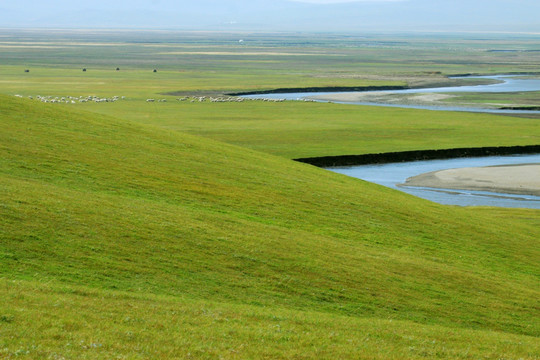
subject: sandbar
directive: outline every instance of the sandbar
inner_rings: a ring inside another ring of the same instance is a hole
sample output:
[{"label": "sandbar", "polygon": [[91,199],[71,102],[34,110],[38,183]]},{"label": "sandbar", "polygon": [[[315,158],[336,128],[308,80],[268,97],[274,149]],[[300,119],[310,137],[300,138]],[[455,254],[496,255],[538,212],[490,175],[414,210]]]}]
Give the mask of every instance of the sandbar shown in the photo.
[{"label": "sandbar", "polygon": [[402,186],[426,187],[433,188],[487,191],[499,193],[520,194],[540,196],[540,163],[532,164],[506,165],[495,166],[462,168],[436,171],[423,174],[408,178]]},{"label": "sandbar", "polygon": [[456,96],[452,95],[436,93],[397,93],[390,91],[363,91],[361,92],[350,92],[332,93],[321,95],[306,96],[307,99],[335,102],[349,102],[353,103],[357,102],[364,103],[389,104],[420,105],[434,106],[437,105],[449,105],[443,101]]}]

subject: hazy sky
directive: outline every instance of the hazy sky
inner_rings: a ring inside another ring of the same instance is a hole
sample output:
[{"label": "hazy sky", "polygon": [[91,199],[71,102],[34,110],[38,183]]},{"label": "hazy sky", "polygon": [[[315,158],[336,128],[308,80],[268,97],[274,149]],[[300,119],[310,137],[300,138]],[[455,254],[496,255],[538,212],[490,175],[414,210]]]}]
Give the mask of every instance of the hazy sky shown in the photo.
[{"label": "hazy sky", "polygon": [[200,30],[261,31],[329,31],[350,32],[373,31],[473,31],[506,32],[540,32],[540,0],[224,0],[91,0],[87,1],[59,0],[38,1],[34,0],[0,0],[0,27],[111,28],[135,28]]},{"label": "hazy sky", "polygon": [[406,1],[404,0],[290,0],[292,1],[308,3],[321,4],[332,4],[343,3],[364,2],[377,2]]}]

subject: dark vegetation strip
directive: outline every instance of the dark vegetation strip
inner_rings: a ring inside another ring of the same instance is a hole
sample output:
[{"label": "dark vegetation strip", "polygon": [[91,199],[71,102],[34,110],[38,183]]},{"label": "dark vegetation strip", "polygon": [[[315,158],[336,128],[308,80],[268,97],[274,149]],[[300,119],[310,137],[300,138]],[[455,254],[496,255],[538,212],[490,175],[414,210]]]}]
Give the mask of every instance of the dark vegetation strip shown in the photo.
[{"label": "dark vegetation strip", "polygon": [[256,95],[265,94],[288,93],[303,93],[326,92],[346,92],[369,91],[405,90],[411,88],[407,86],[403,86],[398,85],[394,86],[364,86],[342,87],[314,87],[292,88],[282,88],[267,90],[251,91],[247,92],[231,93],[226,95],[233,96],[237,96]]},{"label": "dark vegetation strip", "polygon": [[313,165],[319,167],[328,167],[347,166],[401,162],[428,160],[437,160],[454,158],[473,157],[516,155],[535,154],[540,153],[540,145],[528,145],[526,146],[492,147],[443,149],[435,150],[420,150],[357,155],[351,155],[331,156],[293,159],[296,161]]},{"label": "dark vegetation strip", "polygon": [[505,110],[511,110],[530,111],[540,111],[540,106],[504,106],[506,107],[501,107],[498,109]]}]

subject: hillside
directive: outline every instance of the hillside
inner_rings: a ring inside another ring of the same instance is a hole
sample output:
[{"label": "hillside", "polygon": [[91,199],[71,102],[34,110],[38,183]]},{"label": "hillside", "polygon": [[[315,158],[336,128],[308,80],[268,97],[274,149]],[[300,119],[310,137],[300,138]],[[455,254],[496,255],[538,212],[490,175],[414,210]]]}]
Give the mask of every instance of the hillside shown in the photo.
[{"label": "hillside", "polygon": [[224,143],[80,111],[74,111],[0,95],[0,259],[0,324],[4,337],[0,338],[0,356],[90,358],[122,356],[126,358],[195,357],[346,357],[357,358],[361,347],[366,358],[487,357],[501,354],[532,359],[539,354],[538,279],[540,220],[537,211],[513,210],[464,209],[437,205],[385,188],[295,162]]}]

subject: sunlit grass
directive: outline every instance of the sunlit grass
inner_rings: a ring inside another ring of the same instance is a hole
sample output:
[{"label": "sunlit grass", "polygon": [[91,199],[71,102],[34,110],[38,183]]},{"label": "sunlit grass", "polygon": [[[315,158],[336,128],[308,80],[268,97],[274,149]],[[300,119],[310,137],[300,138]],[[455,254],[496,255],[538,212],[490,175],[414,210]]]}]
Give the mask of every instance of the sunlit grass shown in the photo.
[{"label": "sunlit grass", "polygon": [[[276,37],[261,34],[245,39],[257,43],[249,50],[239,46],[234,35],[219,35],[209,41],[207,33],[179,39],[177,34],[85,34],[84,41],[71,33],[35,33],[24,47],[3,47],[0,59],[0,94],[31,96],[126,96],[114,103],[43,104],[36,100],[0,96],[0,358],[45,359],[249,358],[454,359],[535,359],[539,357],[538,280],[540,217],[537,210],[450,207],[434,204],[399,192],[289,160],[298,157],[457,147],[538,144],[537,120],[486,115],[290,102],[278,103],[246,102],[242,103],[178,102],[166,92],[209,94],[280,87],[402,85],[412,82],[439,82],[448,73],[526,71],[537,65],[536,53],[514,55],[489,53],[484,50],[507,46],[507,42],[445,39],[454,49],[447,49],[435,38],[413,38],[408,46],[386,37],[341,40],[323,37],[306,44],[304,36]],[[209,52],[273,52],[269,55],[224,57]],[[158,55],[163,52],[194,51],[194,55]],[[316,54],[307,56],[276,56],[278,52]],[[147,98],[167,98],[167,103],[145,103]],[[520,43],[525,49],[537,44],[523,38]]]},{"label": "sunlit grass", "polygon": [[0,285],[3,289],[0,298],[0,325],[2,329],[0,356],[19,359],[56,358],[100,359],[107,358],[191,358],[195,359],[226,358],[262,358],[285,359],[322,358],[363,359],[444,359],[511,358],[534,359],[540,350],[537,338],[486,331],[460,329],[385,319],[335,316],[309,310],[297,311],[276,307],[269,308],[199,300],[119,292],[16,281],[1,279]]},{"label": "sunlit grass", "polygon": [[[143,356],[168,356],[181,347],[200,356],[217,356],[233,349],[248,357],[357,356],[364,345],[373,356],[436,357],[505,354],[517,357],[533,357],[536,350],[526,345],[512,345],[516,339],[527,345],[539,332],[537,309],[538,212],[533,210],[477,210],[441,206],[378,186],[266,154],[197,137],[76,110],[67,111],[59,106],[1,96],[2,120],[0,230],[4,305],[1,316],[11,335],[2,339],[2,351],[10,356],[55,353],[74,357]],[[190,308],[209,305],[218,315],[218,324]],[[284,335],[267,331],[276,324],[288,329]],[[114,301],[121,293],[133,293],[133,300]],[[274,324],[270,316],[298,319]],[[170,312],[181,303],[179,318],[169,318]],[[51,290],[42,291],[36,283],[51,284]],[[406,335],[396,337],[388,326]],[[164,338],[163,333],[174,333],[174,340]],[[486,337],[489,347],[475,340]],[[80,299],[78,290],[92,294]],[[55,293],[60,285],[67,294]],[[257,346],[262,336],[266,345]]]}]

